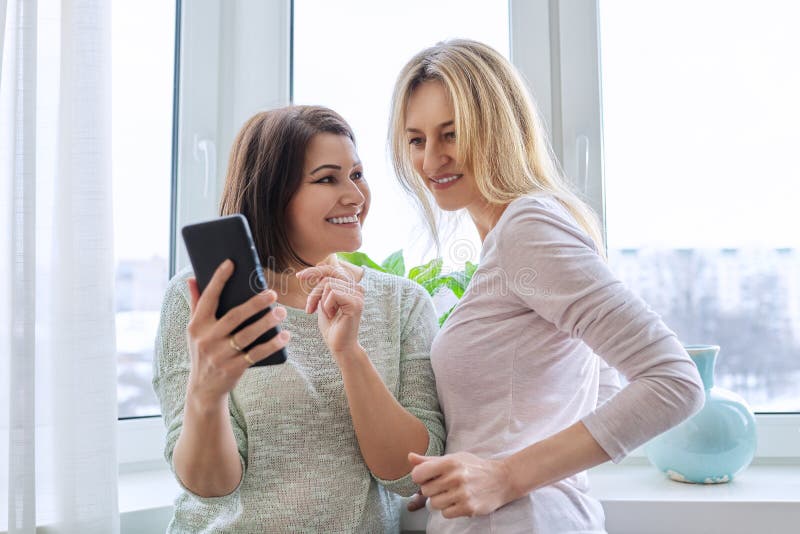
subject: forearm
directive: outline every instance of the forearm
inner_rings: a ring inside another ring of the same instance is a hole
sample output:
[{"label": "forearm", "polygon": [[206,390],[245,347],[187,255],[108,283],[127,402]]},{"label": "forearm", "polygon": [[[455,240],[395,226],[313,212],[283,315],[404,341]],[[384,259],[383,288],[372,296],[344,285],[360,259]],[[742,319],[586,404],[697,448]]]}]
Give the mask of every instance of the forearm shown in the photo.
[{"label": "forearm", "polygon": [[203,497],[216,497],[230,494],[238,485],[242,477],[242,469],[237,445],[234,436],[227,404],[227,397],[210,405],[196,398],[189,392],[186,397],[182,430],[173,452],[173,465],[176,473],[182,483],[194,493]]},{"label": "forearm", "polygon": [[610,460],[609,456],[600,446],[587,429],[580,421],[546,439],[529,446],[504,460],[508,467],[513,500],[519,498],[533,491]]},{"label": "forearm", "polygon": [[393,480],[403,477],[411,471],[411,466],[408,462],[408,452],[424,454],[428,447],[428,431],[424,424],[401,405],[387,388],[365,351],[361,349],[352,353],[335,355],[341,370],[352,419],[361,452],[368,467],[377,477],[388,480]]}]

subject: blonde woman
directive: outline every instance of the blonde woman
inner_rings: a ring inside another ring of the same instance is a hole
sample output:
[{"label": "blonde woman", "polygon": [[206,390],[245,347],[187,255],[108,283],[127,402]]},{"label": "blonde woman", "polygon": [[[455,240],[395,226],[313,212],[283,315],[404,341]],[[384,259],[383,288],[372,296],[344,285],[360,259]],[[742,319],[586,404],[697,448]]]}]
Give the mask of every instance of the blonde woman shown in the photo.
[{"label": "blonde woman", "polygon": [[[446,455],[436,458],[411,454],[414,478],[432,509],[427,530],[438,533],[604,532],[604,515],[600,503],[588,495],[587,469],[609,460],[617,462],[636,447],[690,416],[703,405],[703,391],[697,370],[674,335],[648,306],[613,276],[604,259],[600,230],[590,209],[567,186],[546,142],[543,127],[521,78],[510,63],[490,47],[473,41],[453,40],[425,49],[407,62],[396,83],[390,134],[393,162],[400,181],[419,201],[436,236],[436,210],[467,210],[482,240],[481,263],[468,289],[433,342],[431,358],[447,430]],[[630,383],[604,404],[598,403],[602,359],[625,376]]]},{"label": "blonde woman", "polygon": [[[247,219],[271,290],[216,319],[219,292],[236,266],[223,262],[201,296],[190,269],[177,274],[166,291],[158,334],[153,383],[167,428],[165,456],[183,490],[176,502],[169,533],[399,532],[399,497],[418,490],[410,476],[409,451],[435,455],[442,452],[444,431],[429,360],[429,348],[438,323],[427,291],[410,281],[336,260],[336,252],[357,250],[361,244],[361,229],[370,208],[370,192],[350,126],[336,112],[318,106],[292,106],[257,114],[244,125],[233,145],[221,206],[221,216],[241,212]],[[231,332],[243,319],[277,301],[275,311],[232,336]],[[284,334],[245,353],[240,351],[276,324],[283,324]],[[285,364],[249,367],[284,346],[289,356]]]}]

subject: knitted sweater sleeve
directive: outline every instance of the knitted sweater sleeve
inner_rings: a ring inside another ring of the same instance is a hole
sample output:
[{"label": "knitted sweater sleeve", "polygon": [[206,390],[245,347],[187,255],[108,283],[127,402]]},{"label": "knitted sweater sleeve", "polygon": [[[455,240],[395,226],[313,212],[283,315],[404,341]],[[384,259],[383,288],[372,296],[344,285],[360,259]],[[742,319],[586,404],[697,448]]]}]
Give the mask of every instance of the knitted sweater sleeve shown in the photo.
[{"label": "knitted sweater sleeve", "polygon": [[[400,349],[400,379],[397,399],[402,406],[421,421],[427,427],[429,438],[428,446],[425,456],[437,456],[443,453],[445,436],[444,423],[438,401],[433,372],[430,362],[430,347],[438,328],[438,323],[430,297],[422,287],[414,283],[409,283],[403,287],[402,314],[403,325],[401,330]],[[377,481],[388,489],[403,496],[408,496],[414,493],[418,488],[412,480],[410,473],[400,479],[389,481],[375,477]]]},{"label": "knitted sweater sleeve", "polygon": [[[186,394],[190,368],[190,357],[187,341],[187,326],[190,319],[190,300],[185,276],[176,276],[168,286],[162,306],[159,326],[156,337],[153,376],[153,388],[160,402],[162,417],[167,430],[164,452],[165,459],[174,473],[173,456],[174,448],[182,429]],[[243,470],[242,480],[246,470],[247,440],[244,418],[230,399],[229,410],[234,436],[236,441]],[[221,504],[229,504],[222,508],[236,509],[235,501],[239,498],[239,486],[228,496],[206,498],[195,494],[183,485],[176,473],[175,478],[187,495],[204,505]]]}]

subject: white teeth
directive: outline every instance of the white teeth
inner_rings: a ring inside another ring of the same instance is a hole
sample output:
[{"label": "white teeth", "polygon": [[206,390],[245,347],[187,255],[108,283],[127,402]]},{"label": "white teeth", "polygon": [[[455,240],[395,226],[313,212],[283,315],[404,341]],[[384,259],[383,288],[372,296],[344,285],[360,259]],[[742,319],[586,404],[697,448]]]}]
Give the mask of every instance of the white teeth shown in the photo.
[{"label": "white teeth", "polygon": [[333,223],[336,224],[340,224],[353,223],[358,222],[358,218],[357,215],[353,215],[355,216],[345,217],[339,217],[328,219],[328,221]]},{"label": "white teeth", "polygon": [[435,183],[442,184],[448,183],[456,180],[462,176],[460,175],[456,175],[437,180],[436,179],[432,179]]}]

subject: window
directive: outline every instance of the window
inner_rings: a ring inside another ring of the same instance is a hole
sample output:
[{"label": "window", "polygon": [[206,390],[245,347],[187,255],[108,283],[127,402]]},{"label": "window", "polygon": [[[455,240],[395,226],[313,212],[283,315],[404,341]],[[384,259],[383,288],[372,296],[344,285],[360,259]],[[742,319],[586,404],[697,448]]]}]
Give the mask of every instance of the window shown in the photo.
[{"label": "window", "polygon": [[742,395],[758,412],[800,412],[800,212],[796,205],[800,195],[800,175],[795,160],[800,114],[800,71],[795,66],[800,55],[800,38],[793,23],[800,18],[800,6],[790,2],[765,2],[757,4],[678,1],[668,3],[600,2],[603,131],[605,164],[606,223],[610,264],[617,274],[659,312],[685,343],[715,343],[721,346],[716,375],[716,384]]},{"label": "window", "polygon": [[[355,130],[358,149],[372,193],[370,213],[364,228],[362,251],[379,261],[398,249],[403,248],[407,266],[417,265],[432,255],[427,238],[428,232],[407,194],[397,184],[388,159],[386,142],[392,92],[396,77],[405,63],[417,52],[447,38],[470,38],[485,42],[507,56],[509,51],[508,8],[507,2],[495,2],[454,0],[431,2],[416,0],[390,4],[365,0],[330,2],[322,0],[296,0],[294,4],[293,99],[295,104],[318,104],[327,106],[342,114]],[[444,242],[441,252],[448,268],[462,268],[465,261],[477,261],[480,243],[473,224],[458,224],[452,238]]]},{"label": "window", "polygon": [[159,407],[151,386],[153,350],[161,303],[169,276],[172,146],[173,66],[175,29],[175,4],[158,0],[135,2],[115,2],[112,11],[112,174],[114,194],[114,226],[116,277],[116,322],[119,417],[124,418],[159,414]]},{"label": "window", "polygon": [[[256,111],[289,104],[291,85],[294,103],[328,105],[352,123],[374,198],[361,249],[379,261],[402,246],[408,267],[430,255],[419,218],[406,194],[397,187],[385,152],[391,88],[402,65],[417,51],[447,37],[474,37],[509,55],[528,80],[553,137],[554,148],[566,170],[607,223],[610,258],[615,271],[660,312],[685,341],[716,342],[722,346],[718,368],[718,383],[743,395],[757,411],[800,411],[799,391],[784,388],[800,381],[800,252],[798,215],[791,219],[790,200],[800,198],[797,172],[790,163],[792,137],[786,125],[798,123],[798,105],[789,95],[798,94],[798,41],[785,28],[798,15],[787,1],[759,4],[759,12],[745,12],[741,5],[717,4],[717,11],[684,0],[664,6],[612,0],[595,3],[538,0],[378,3],[365,1],[282,0],[277,2],[179,2],[181,17],[178,148],[175,154],[178,176],[174,229],[214,215],[231,142],[242,123]],[[146,34],[160,45],[137,42],[143,24],[131,25],[131,42],[147,47],[154,83],[138,89],[157,91],[162,110],[152,116],[163,123],[163,164],[148,155],[149,167],[133,177],[160,206],[165,222],[142,233],[153,247],[138,258],[168,258],[168,212],[174,6],[150,3]],[[143,412],[132,406],[127,415],[158,413],[150,388],[150,361],[158,309],[169,270],[161,266],[152,298],[137,309],[155,314],[140,336],[138,388]],[[121,422],[121,461],[160,460],[163,425],[156,419]],[[797,415],[759,417],[759,456],[797,457]],[[453,263],[478,259],[478,239],[471,224],[463,224],[442,254]],[[115,5],[114,22],[134,19],[136,8]],[[179,235],[172,254],[178,269],[187,264]],[[121,149],[131,158],[156,141],[139,139],[143,144]],[[115,39],[115,91],[123,67]],[[119,258],[128,239],[117,235]],[[747,31],[735,32],[744,16],[748,17]],[[601,185],[604,156],[606,211]],[[600,95],[599,59],[602,63],[603,99]],[[659,50],[658,43],[669,43],[674,52]],[[604,114],[602,152],[600,112]],[[154,68],[164,62],[169,73]],[[158,187],[140,181],[151,178]]]}]

